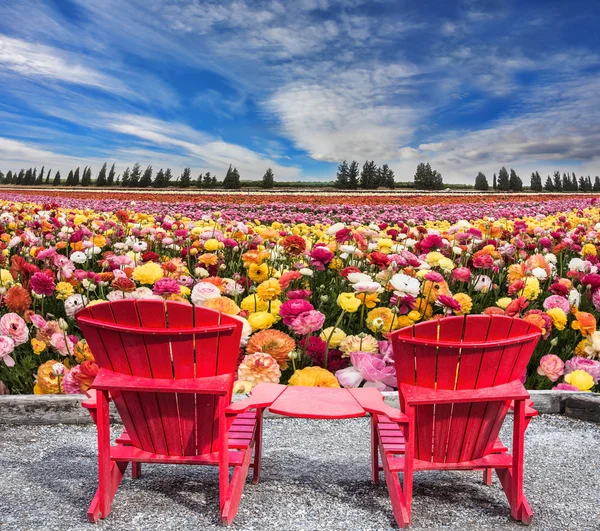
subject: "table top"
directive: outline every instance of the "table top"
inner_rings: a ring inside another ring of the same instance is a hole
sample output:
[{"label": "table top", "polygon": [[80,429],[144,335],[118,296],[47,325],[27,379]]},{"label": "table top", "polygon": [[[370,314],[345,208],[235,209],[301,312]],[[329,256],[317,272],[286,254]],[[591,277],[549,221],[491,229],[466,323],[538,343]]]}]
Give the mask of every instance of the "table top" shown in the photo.
[{"label": "table top", "polygon": [[275,400],[269,408],[270,412],[290,417],[320,419],[343,419],[364,417],[366,412],[349,391],[344,388],[332,388],[312,387],[290,386],[285,389]]}]

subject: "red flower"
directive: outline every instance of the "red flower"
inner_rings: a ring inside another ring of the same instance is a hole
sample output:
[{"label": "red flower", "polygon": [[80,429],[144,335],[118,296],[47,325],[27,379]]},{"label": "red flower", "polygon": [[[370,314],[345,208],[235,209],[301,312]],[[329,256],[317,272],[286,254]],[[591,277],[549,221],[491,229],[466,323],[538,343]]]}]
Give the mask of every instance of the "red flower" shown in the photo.
[{"label": "red flower", "polygon": [[524,296],[521,296],[511,302],[507,307],[505,311],[506,315],[513,317],[518,316],[529,306],[529,302],[527,300]]},{"label": "red flower", "polygon": [[50,276],[42,272],[37,272],[32,276],[30,281],[30,285],[32,292],[38,295],[43,296],[51,296],[54,292],[55,286],[54,279]]},{"label": "red flower", "polygon": [[420,245],[422,252],[427,253],[432,250],[441,248],[444,246],[443,239],[438,235],[434,234],[430,234],[421,241]]},{"label": "red flower", "polygon": [[292,235],[285,238],[281,241],[281,246],[285,249],[286,253],[293,256],[297,256],[303,253],[306,249],[306,241],[300,236]]},{"label": "red flower", "polygon": [[377,251],[373,251],[369,256],[371,263],[372,263],[381,269],[385,269],[390,263],[390,258],[385,254]]}]

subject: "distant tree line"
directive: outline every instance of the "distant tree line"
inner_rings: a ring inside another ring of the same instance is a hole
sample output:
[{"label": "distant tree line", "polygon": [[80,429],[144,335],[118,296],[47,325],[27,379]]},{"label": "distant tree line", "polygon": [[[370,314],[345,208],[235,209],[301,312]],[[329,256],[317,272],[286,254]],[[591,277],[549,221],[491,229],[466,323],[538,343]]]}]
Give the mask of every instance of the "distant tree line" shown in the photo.
[{"label": "distant tree line", "polygon": [[[38,173],[37,168],[22,169],[18,172],[9,171],[5,174],[0,170],[0,184],[5,184],[29,186],[46,185],[75,187],[80,186],[85,187],[96,186],[105,188],[115,186],[138,188],[164,188],[168,187],[210,189],[218,188],[233,189],[241,188],[240,175],[237,168],[230,166],[222,182],[209,172],[201,173],[196,177],[192,176],[191,168],[186,167],[181,174],[174,180],[171,168],[161,169],[154,175],[153,166],[149,165],[143,170],[137,161],[131,168],[127,167],[122,174],[116,175],[114,162],[108,170],[108,164],[104,163],[94,180],[91,168],[87,166],[82,171],[79,167],[69,172],[65,181],[58,170],[52,178],[52,170],[46,171],[44,166]],[[261,181],[261,186],[266,189],[275,187],[275,177],[272,169],[268,168]]]},{"label": "distant tree line", "polygon": [[345,160],[339,165],[334,184],[336,188],[349,190],[360,189],[395,188],[395,178],[394,173],[386,163],[379,168],[374,161],[366,161],[363,165],[361,170],[359,170],[359,163],[354,160],[349,164]]},{"label": "distant tree line", "polygon": [[[538,171],[531,173],[529,190],[539,192],[545,191],[550,192],[585,192],[600,191],[600,177],[596,176],[593,182],[590,176],[577,178],[575,174],[563,173],[562,177],[559,171],[555,171],[552,178],[549,174],[544,184],[542,184],[542,178]],[[513,191],[518,192],[523,190],[523,184],[522,180],[512,168],[508,171],[504,166],[499,170],[498,175],[493,174],[492,189],[496,191]],[[490,186],[486,177],[482,172],[479,172],[475,179],[475,189],[483,191],[489,190]]]}]

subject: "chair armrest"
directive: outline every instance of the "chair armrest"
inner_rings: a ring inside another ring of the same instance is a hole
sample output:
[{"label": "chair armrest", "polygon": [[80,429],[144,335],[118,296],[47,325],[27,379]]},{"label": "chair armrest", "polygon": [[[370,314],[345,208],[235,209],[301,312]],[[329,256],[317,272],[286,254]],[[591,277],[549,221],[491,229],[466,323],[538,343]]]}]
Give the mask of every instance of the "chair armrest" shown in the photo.
[{"label": "chair armrest", "polygon": [[515,400],[526,400],[531,397],[520,381],[516,380],[507,384],[486,388],[462,390],[440,390],[429,388],[401,384],[400,391],[407,404],[414,406],[432,404],[484,402]]},{"label": "chair armrest", "polygon": [[94,380],[92,389],[114,391],[154,392],[226,395],[230,392],[233,382],[233,374],[228,374],[212,377],[181,379],[165,379],[138,377],[115,372],[102,367]]},{"label": "chair armrest", "polygon": [[84,399],[81,404],[83,408],[92,409],[96,409],[97,407],[97,403],[96,390],[90,388],[86,393],[86,394],[88,398]]},{"label": "chair armrest", "polygon": [[387,417],[390,421],[401,423],[408,423],[409,421],[408,417],[400,410],[388,405],[384,401],[384,397],[376,388],[348,388],[348,390],[353,397],[366,412]]},{"label": "chair armrest", "polygon": [[[525,418],[528,419],[532,418],[539,415],[539,412],[534,408],[534,404],[533,400],[526,400],[525,405]],[[510,404],[510,409],[514,411],[514,402]]]},{"label": "chair armrest", "polygon": [[228,406],[225,411],[225,415],[235,415],[246,412],[250,409],[255,409],[265,408],[271,406],[276,399],[287,389],[287,386],[279,384],[260,383],[252,389],[248,398],[239,402],[233,403]]}]

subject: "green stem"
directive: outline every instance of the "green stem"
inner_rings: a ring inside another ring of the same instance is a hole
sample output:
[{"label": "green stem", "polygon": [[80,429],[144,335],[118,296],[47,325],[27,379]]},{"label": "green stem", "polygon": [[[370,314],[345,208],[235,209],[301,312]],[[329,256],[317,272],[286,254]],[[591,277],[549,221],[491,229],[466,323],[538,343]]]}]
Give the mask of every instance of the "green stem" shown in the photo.
[{"label": "green stem", "polygon": [[330,342],[336,330],[341,323],[346,312],[343,310],[332,329],[331,333],[330,333],[326,343],[326,349],[324,357],[324,368],[327,369],[328,365],[328,355],[330,346]]}]

